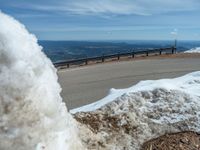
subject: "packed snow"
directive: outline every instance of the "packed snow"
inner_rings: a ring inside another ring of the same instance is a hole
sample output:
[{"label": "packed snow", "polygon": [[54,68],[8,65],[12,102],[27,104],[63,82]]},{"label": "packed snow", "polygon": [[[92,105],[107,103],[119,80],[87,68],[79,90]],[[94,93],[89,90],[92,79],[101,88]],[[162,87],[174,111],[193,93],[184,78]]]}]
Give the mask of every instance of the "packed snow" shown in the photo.
[{"label": "packed snow", "polygon": [[184,52],[185,53],[200,53],[200,47],[195,47],[197,48],[193,48]]},{"label": "packed snow", "polygon": [[[70,112],[76,113],[75,115],[81,123],[86,124],[92,131],[95,130],[95,134],[87,139],[83,136],[85,141],[87,141],[88,149],[97,149],[102,150],[113,149],[117,150],[126,149],[140,150],[142,144],[148,140],[158,137],[164,134],[185,131],[193,131],[200,132],[200,72],[194,72],[181,77],[173,79],[165,79],[153,81],[143,81],[130,88],[122,90],[112,90],[110,95],[95,103],[79,108],[73,110]],[[84,135],[86,130],[84,128],[82,135]],[[88,135],[92,135],[88,130]]]},{"label": "packed snow", "polygon": [[35,36],[31,34],[29,34],[25,27],[11,17],[0,12],[0,88],[0,150],[70,150],[83,149],[77,133],[77,127],[75,121],[67,111],[67,109],[60,96],[61,88],[57,81],[57,77],[56,70],[51,62],[41,50],[42,48],[37,44],[37,40]]}]

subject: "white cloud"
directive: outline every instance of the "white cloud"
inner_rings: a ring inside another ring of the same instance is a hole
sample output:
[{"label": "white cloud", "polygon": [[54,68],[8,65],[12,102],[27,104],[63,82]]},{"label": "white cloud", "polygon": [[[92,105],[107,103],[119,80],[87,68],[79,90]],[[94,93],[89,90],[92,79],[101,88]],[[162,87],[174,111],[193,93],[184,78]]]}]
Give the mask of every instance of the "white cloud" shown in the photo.
[{"label": "white cloud", "polygon": [[105,0],[97,1],[93,0],[89,0],[85,2],[78,2],[78,1],[71,3],[71,7],[72,6],[70,10],[72,12],[80,14],[89,14],[91,13],[96,14],[100,13],[101,14],[109,14],[126,15],[134,14],[139,15],[150,15],[149,13],[145,12],[142,7],[141,7],[135,3],[129,2],[130,1],[114,0],[116,1],[110,0]]},{"label": "white cloud", "polygon": [[168,12],[183,11],[187,11],[198,10],[200,5],[200,1],[198,0],[144,0],[68,0],[58,1],[54,0],[49,2],[51,2],[51,5],[48,1],[47,4],[27,4],[29,5],[25,7],[27,8],[35,9],[37,10],[48,11],[65,12],[70,14],[87,15],[99,15],[97,14],[104,15],[133,15],[131,14],[140,15],[147,15],[164,13]]}]

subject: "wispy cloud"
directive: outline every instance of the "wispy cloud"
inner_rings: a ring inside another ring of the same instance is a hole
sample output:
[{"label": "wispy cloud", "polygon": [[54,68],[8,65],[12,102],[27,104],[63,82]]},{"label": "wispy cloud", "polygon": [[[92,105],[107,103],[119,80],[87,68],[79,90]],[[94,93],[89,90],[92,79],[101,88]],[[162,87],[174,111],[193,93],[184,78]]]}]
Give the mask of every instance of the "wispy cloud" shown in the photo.
[{"label": "wispy cloud", "polygon": [[49,15],[47,14],[19,14],[21,13],[13,15],[18,18],[42,18],[49,17]]},{"label": "wispy cloud", "polygon": [[28,8],[30,9],[42,11],[46,11],[63,12],[70,14],[79,15],[129,15],[133,14],[140,15],[150,15],[150,14],[145,12],[142,7],[128,1],[121,2],[123,1],[120,0],[112,1],[114,0],[90,0],[80,1],[82,0],[70,1],[69,0],[61,3],[54,4],[50,5],[45,5],[29,4],[25,5],[27,6],[17,4],[16,7]]},{"label": "wispy cloud", "polygon": [[200,0],[164,0],[131,0],[72,0],[54,1],[56,0],[46,1],[46,4],[41,5],[41,4],[34,3],[34,4],[27,3],[27,5],[24,4],[26,8],[43,11],[62,12],[69,13],[67,14],[86,15],[148,15],[164,13],[170,12],[181,11],[190,11],[199,9],[200,4]]},{"label": "wispy cloud", "polygon": [[92,31],[102,31],[106,32],[125,31],[140,31],[151,30],[168,29],[168,27],[158,26],[143,26],[139,25],[141,26],[131,26],[115,27],[112,26],[108,27],[77,27],[63,28],[65,27],[59,28],[43,28],[36,31],[41,31],[50,32],[48,31],[57,32],[70,32],[77,31],[75,32],[79,31],[83,32]]},{"label": "wispy cloud", "polygon": [[108,14],[125,15],[129,15],[133,14],[140,15],[150,15],[150,13],[148,13],[140,6],[135,3],[133,3],[129,1],[115,0],[116,1],[110,0],[105,0],[97,1],[93,0],[89,0],[85,2],[83,2],[77,1],[72,3],[71,6],[72,6],[70,10],[72,12],[79,14]]}]

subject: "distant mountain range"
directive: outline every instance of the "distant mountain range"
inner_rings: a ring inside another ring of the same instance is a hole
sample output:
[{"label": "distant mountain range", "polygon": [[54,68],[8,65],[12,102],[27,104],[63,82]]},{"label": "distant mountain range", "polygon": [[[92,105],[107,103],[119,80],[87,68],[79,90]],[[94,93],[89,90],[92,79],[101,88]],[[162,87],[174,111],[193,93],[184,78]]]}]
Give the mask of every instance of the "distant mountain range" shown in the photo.
[{"label": "distant mountain range", "polygon": [[[144,50],[145,49],[158,48],[174,46],[175,42],[173,41],[154,41],[150,40],[146,41],[142,40],[138,40],[136,41],[39,41],[39,44],[43,46],[43,49],[47,56],[54,62],[66,60],[69,60],[81,58],[98,56],[111,54],[128,52]],[[199,47],[200,47],[200,41],[178,41],[177,45],[177,49],[179,52],[187,50],[192,48]]]}]

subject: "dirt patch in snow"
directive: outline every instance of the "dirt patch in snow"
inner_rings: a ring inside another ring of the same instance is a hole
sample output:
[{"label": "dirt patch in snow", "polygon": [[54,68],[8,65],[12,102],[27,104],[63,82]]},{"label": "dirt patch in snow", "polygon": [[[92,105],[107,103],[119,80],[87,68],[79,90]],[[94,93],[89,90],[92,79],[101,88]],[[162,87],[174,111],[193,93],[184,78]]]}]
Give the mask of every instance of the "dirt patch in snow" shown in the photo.
[{"label": "dirt patch in snow", "polygon": [[107,129],[114,132],[120,132],[118,131],[122,130],[129,135],[130,131],[134,131],[137,127],[132,126],[130,122],[126,121],[126,123],[122,123],[121,120],[123,118],[128,118],[127,114],[120,114],[120,116],[116,115],[117,116],[111,116],[107,114],[101,114],[101,115],[97,113],[92,112],[90,113],[80,113],[75,115],[75,118],[79,123],[84,124],[88,127],[95,133],[98,133],[102,128]]},{"label": "dirt patch in snow", "polygon": [[200,134],[193,132],[179,132],[181,133],[167,134],[165,135],[155,139],[149,141],[143,144],[142,150],[200,150]]},{"label": "dirt patch in snow", "polygon": [[100,111],[94,111],[96,112],[91,112],[83,113],[85,112],[75,113],[74,118],[78,121],[80,130],[80,135],[79,135],[87,149],[90,150],[98,149],[99,150],[113,150],[111,149],[120,150],[125,150],[130,147],[132,140],[131,139],[134,132],[137,132],[137,128],[128,113],[112,114],[108,113],[104,113]]}]

